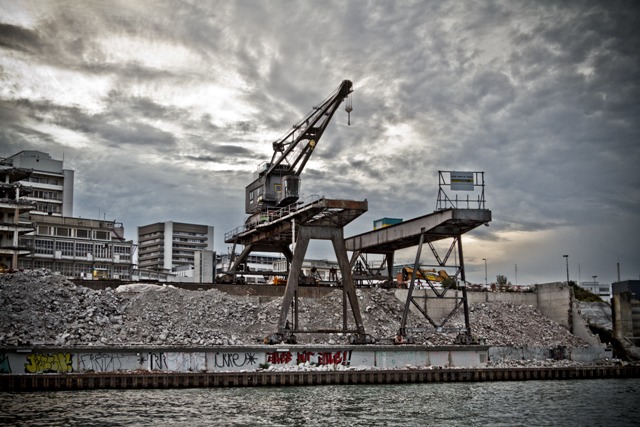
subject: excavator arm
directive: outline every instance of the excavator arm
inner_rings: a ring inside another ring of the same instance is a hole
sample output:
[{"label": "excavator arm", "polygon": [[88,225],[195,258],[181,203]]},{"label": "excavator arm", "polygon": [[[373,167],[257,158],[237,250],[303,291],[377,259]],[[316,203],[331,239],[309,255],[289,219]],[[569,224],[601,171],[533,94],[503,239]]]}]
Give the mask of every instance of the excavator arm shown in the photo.
[{"label": "excavator arm", "polygon": [[273,142],[273,154],[269,163],[263,164],[258,168],[257,177],[246,189],[246,213],[251,214],[262,212],[271,207],[284,207],[296,202],[299,196],[300,175],[334,114],[342,102],[352,91],[352,81],[344,80],[338,88],[301,120],[293,126],[291,130],[279,139]]}]

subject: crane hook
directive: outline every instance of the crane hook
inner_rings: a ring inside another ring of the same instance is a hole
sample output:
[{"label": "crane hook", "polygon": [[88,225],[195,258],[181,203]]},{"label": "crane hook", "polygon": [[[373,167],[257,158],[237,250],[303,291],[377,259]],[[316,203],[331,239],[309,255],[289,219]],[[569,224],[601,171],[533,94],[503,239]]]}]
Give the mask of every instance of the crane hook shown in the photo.
[{"label": "crane hook", "polygon": [[350,114],[353,110],[352,103],[352,99],[350,95],[347,98],[347,100],[345,110],[348,114],[348,124],[350,127]]}]

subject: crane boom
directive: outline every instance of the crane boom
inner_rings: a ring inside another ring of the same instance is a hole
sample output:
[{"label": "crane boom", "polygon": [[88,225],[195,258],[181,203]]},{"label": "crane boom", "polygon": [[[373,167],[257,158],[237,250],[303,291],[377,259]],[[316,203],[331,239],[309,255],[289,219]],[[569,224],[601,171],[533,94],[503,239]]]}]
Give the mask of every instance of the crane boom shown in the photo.
[{"label": "crane boom", "polygon": [[284,207],[296,202],[299,196],[300,175],[335,112],[343,101],[352,91],[352,81],[344,80],[338,88],[301,120],[293,126],[291,130],[279,139],[273,142],[273,154],[269,163],[264,163],[259,167],[256,179],[246,187],[246,213],[253,214],[264,211],[270,207]]}]

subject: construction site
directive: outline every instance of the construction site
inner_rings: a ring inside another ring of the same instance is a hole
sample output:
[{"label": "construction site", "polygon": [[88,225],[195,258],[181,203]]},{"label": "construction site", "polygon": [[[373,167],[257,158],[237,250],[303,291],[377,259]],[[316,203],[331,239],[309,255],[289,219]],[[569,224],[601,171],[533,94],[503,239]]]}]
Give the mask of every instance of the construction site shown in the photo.
[{"label": "construction site", "polygon": [[[82,374],[149,371],[172,372],[223,372],[291,370],[480,368],[622,366],[609,344],[593,333],[568,283],[539,284],[525,292],[476,290],[467,285],[463,236],[491,222],[493,213],[486,207],[484,171],[439,171],[436,209],[431,213],[389,224],[355,236],[344,236],[344,228],[370,209],[367,200],[347,200],[322,197],[300,200],[301,174],[332,118],[343,102],[348,115],[353,111],[349,97],[354,85],[346,79],[273,145],[273,157],[260,165],[246,189],[245,214],[249,215],[243,225],[225,234],[225,243],[232,245],[230,267],[218,275],[216,283],[186,290],[171,286],[139,283],[93,290],[43,269],[0,275],[0,326],[1,373],[6,374],[78,373]],[[339,269],[329,286],[309,286],[300,272],[312,240],[331,241]],[[272,272],[282,286],[248,285],[241,283],[247,258],[252,253],[281,253],[287,261],[285,271]],[[414,262],[397,273],[394,269],[397,250],[414,251]],[[371,254],[383,259],[375,269],[365,260]]]}]

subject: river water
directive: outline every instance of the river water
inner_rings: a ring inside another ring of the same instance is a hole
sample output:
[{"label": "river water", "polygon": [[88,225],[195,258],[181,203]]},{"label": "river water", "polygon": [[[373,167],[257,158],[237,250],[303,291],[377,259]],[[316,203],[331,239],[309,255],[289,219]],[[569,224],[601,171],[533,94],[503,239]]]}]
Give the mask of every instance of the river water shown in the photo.
[{"label": "river water", "polygon": [[602,379],[598,380],[582,380],[384,385],[359,385],[151,390],[108,390],[18,393],[0,393],[0,425],[31,426],[332,426],[578,426],[640,426],[640,379]]}]

